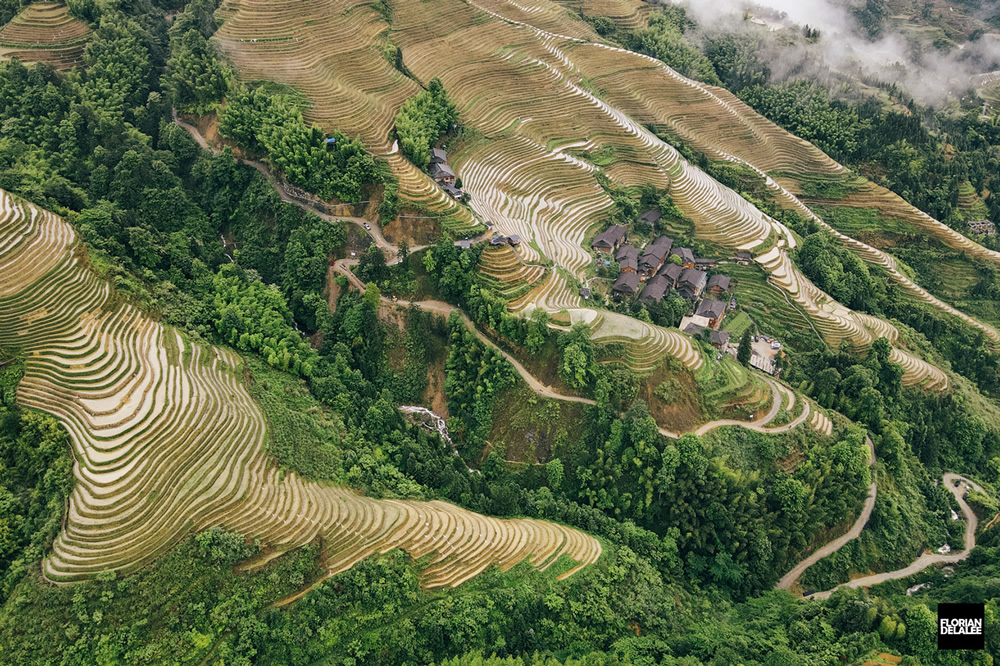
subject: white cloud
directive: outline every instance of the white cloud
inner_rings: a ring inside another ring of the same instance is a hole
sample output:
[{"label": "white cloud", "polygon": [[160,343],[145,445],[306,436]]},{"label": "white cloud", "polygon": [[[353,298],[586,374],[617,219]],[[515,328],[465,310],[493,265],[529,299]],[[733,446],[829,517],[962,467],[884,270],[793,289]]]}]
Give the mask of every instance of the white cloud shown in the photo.
[{"label": "white cloud", "polygon": [[[891,31],[889,22],[881,38],[874,42],[869,41],[851,11],[853,5],[845,0],[761,0],[752,3],[741,0],[671,0],[676,4],[682,4],[705,31],[764,30],[761,26],[749,24],[743,20],[745,11],[766,21],[771,25],[802,26],[808,25],[821,31],[821,38],[816,44],[806,45],[800,40],[795,46],[772,49],[765,55],[777,80],[789,76],[820,76],[823,69],[864,73],[881,81],[898,83],[909,95],[926,104],[939,104],[952,95],[967,90],[972,75],[1000,68],[1000,41],[990,35],[946,53],[930,47],[921,50]],[[1000,0],[984,3],[987,11],[1000,11]]]}]

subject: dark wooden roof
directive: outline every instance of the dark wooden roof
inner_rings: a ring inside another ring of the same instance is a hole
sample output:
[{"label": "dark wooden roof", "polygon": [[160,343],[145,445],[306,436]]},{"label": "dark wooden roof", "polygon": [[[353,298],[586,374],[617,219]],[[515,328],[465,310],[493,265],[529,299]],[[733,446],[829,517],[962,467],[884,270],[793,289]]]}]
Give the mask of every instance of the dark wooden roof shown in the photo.
[{"label": "dark wooden roof", "polygon": [[612,226],[596,235],[592,243],[592,247],[599,247],[605,249],[610,249],[615,247],[624,239],[626,231],[625,227],[620,225],[612,225]]},{"label": "dark wooden roof", "polygon": [[441,163],[437,163],[433,165],[432,174],[433,178],[439,178],[448,177],[455,178],[456,176],[454,172],[447,164]]},{"label": "dark wooden roof", "polygon": [[639,279],[636,273],[623,273],[620,274],[612,287],[612,292],[630,294],[634,294],[639,286]]},{"label": "dark wooden roof", "polygon": [[697,337],[707,330],[709,334],[709,339],[712,344],[720,347],[727,343],[731,335],[727,332],[712,330],[690,322],[684,329],[684,332],[694,337]]},{"label": "dark wooden roof", "polygon": [[658,274],[664,277],[669,281],[671,285],[675,284],[685,270],[682,266],[667,262],[661,269]]},{"label": "dark wooden roof", "polygon": [[671,255],[676,255],[680,257],[683,263],[694,263],[694,256],[692,250],[689,248],[673,248],[670,252]]},{"label": "dark wooden roof", "polygon": [[628,268],[635,270],[638,268],[638,263],[639,249],[632,246],[626,245],[627,246],[622,246],[616,254],[616,261],[618,262],[621,269]]},{"label": "dark wooden roof", "polygon": [[725,302],[706,298],[701,301],[696,311],[696,315],[706,317],[710,319],[716,319],[724,314],[726,306]]},{"label": "dark wooden roof", "polygon": [[673,240],[664,236],[660,236],[648,245],[639,260],[639,266],[645,270],[659,266],[667,255],[671,248]]},{"label": "dark wooden roof", "polygon": [[728,290],[732,281],[729,276],[718,274],[712,276],[708,279],[707,286],[709,289],[716,288],[723,290]]},{"label": "dark wooden roof", "polygon": [[668,280],[662,276],[655,276],[647,282],[639,298],[645,302],[658,301],[662,300],[670,287]]},{"label": "dark wooden roof", "polygon": [[658,210],[654,209],[650,209],[643,213],[640,217],[640,221],[652,224],[658,221],[662,216]]},{"label": "dark wooden roof", "polygon": [[687,286],[692,288],[696,288],[704,286],[706,279],[706,273],[696,269],[684,269],[678,281],[678,286]]}]

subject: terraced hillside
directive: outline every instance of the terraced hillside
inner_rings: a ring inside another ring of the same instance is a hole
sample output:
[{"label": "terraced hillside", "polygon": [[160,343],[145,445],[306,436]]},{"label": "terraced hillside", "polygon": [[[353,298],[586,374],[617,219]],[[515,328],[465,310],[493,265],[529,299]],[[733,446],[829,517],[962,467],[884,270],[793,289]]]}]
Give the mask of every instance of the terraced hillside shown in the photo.
[{"label": "terraced hillside", "polygon": [[389,137],[396,114],[404,101],[421,90],[417,84],[392,66],[384,54],[389,44],[385,36],[389,24],[371,3],[324,0],[308,3],[289,1],[245,3],[228,0],[220,7],[219,16],[226,20],[216,38],[236,69],[247,80],[274,79],[304,92],[313,103],[306,113],[307,120],[360,138],[371,152],[388,156],[389,165],[401,183],[400,194],[407,200],[444,217],[446,226],[457,232],[473,231],[478,226],[469,211],[444,194],[428,177],[399,155]]},{"label": "terraced hillside", "polygon": [[[896,269],[895,260],[880,250],[833,230],[798,198],[803,179],[822,180],[844,174],[846,169],[810,143],[785,131],[761,116],[727,90],[686,79],[661,63],[649,59],[645,62],[623,57],[617,63],[602,55],[588,60],[588,76],[603,98],[629,114],[638,121],[679,137],[711,157],[746,164],[758,170],[785,205],[819,222],[862,259],[883,266],[908,294],[980,329],[994,342],[1000,342],[1000,334],[990,326],[977,321],[930,294]],[[917,209],[886,188],[866,182],[860,192],[836,201],[837,205],[876,209],[888,217],[903,220],[919,231],[935,237],[946,246],[984,260],[1000,263],[1000,253],[985,248]],[[571,53],[590,51],[589,45],[573,46]]]},{"label": "terraced hillside", "polygon": [[69,431],[73,447],[75,484],[64,527],[42,567],[47,578],[59,582],[79,580],[105,570],[129,570],[151,561],[188,534],[214,525],[263,540],[266,555],[255,566],[286,550],[320,539],[322,559],[331,574],[345,569],[374,553],[401,547],[414,557],[432,556],[422,578],[425,586],[455,586],[495,564],[504,570],[526,559],[542,570],[566,555],[574,561],[561,576],[565,578],[601,555],[601,544],[589,535],[551,523],[534,520],[500,520],[479,515],[446,503],[370,499],[344,488],[306,482],[273,466],[264,452],[267,426],[261,411],[243,386],[241,360],[229,350],[192,345],[173,329],[155,323],[130,306],[119,304],[111,290],[88,269],[71,227],[61,219],[0,191],[0,344],[24,353],[26,372],[16,394],[20,404],[55,415]]},{"label": "terraced hillside", "polygon": [[480,257],[481,273],[488,278],[494,289],[499,295],[509,298],[515,297],[521,292],[545,277],[546,273],[545,267],[540,265],[527,263],[512,247],[505,245],[486,249]]},{"label": "terraced hillside", "polygon": [[70,15],[66,4],[55,2],[32,3],[0,30],[0,60],[17,58],[24,62],[43,62],[57,69],[69,69],[81,63],[87,38],[91,32],[85,24]]},{"label": "terraced hillside", "polygon": [[[680,209],[695,222],[697,235],[732,251],[770,247],[759,259],[776,284],[808,314],[829,343],[865,347],[880,335],[899,339],[891,324],[853,313],[815,287],[791,264],[786,251],[797,243],[788,229],[686,161],[670,146],[647,129],[647,125],[663,126],[716,157],[760,163],[763,170],[797,170],[837,175],[843,168],[809,144],[782,131],[724,91],[689,81],[653,58],[603,44],[587,24],[567,11],[574,3],[473,0],[394,1],[385,16],[340,0],[325,0],[302,9],[294,4],[249,0],[224,4],[228,18],[218,40],[247,79],[268,77],[303,89],[313,102],[311,117],[326,126],[363,134],[371,146],[387,144],[389,120],[415,82],[386,68],[375,45],[387,40],[401,49],[405,69],[420,82],[439,77],[460,111],[462,123],[478,137],[452,148],[451,159],[478,217],[495,222],[499,232],[520,234],[525,261],[534,264],[542,253],[557,267],[532,290],[511,303],[512,310],[570,310],[575,320],[595,321],[595,336],[625,341],[635,359],[677,354],[696,368],[701,362],[684,335],[582,308],[572,278],[582,279],[592,259],[584,239],[606,221],[613,203],[597,177],[600,172],[622,186],[649,184],[668,189]],[[940,388],[948,383],[943,372],[900,348],[893,355],[907,368],[906,382]],[[643,14],[642,2],[620,0],[612,13],[626,23]],[[345,110],[349,96],[378,108]],[[598,153],[613,156],[599,168],[586,156]],[[362,82],[358,73],[370,65],[376,74]],[[329,90],[351,88],[331,100]],[[334,45],[313,35],[335,35]]]}]

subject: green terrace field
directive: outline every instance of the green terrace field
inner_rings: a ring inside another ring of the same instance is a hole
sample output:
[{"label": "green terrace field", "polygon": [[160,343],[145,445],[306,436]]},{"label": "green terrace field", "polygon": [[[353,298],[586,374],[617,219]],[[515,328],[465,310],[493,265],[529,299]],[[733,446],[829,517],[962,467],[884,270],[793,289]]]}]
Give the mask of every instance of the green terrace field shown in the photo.
[{"label": "green terrace field", "polygon": [[[767,273],[756,265],[746,266],[728,264],[720,267],[719,272],[728,275],[737,283],[736,294],[737,303],[741,311],[749,317],[761,332],[777,338],[783,342],[794,347],[798,344],[810,347],[821,341],[820,337],[805,312],[780,289],[767,281]],[[731,314],[723,323],[723,330],[729,330],[735,338],[738,334],[727,327]],[[735,326],[742,325],[738,314],[734,319],[736,323],[728,325]]]},{"label": "green terrace field", "polygon": [[734,341],[743,336],[755,324],[743,310],[730,313],[722,323],[721,330],[730,333],[732,341]]},{"label": "green terrace field", "polygon": [[728,355],[723,355],[721,361],[712,361],[705,364],[695,377],[701,391],[702,400],[708,414],[715,418],[730,418],[751,421],[771,407],[771,391],[758,374],[745,368]]},{"label": "green terrace field", "polygon": [[973,297],[973,290],[993,269],[991,263],[960,250],[956,250],[925,234],[902,219],[883,216],[878,210],[826,205],[813,207],[820,216],[837,230],[881,248],[898,261],[898,269],[907,276],[918,281],[928,292],[980,320],[995,327],[1000,326],[994,300],[987,297]]}]

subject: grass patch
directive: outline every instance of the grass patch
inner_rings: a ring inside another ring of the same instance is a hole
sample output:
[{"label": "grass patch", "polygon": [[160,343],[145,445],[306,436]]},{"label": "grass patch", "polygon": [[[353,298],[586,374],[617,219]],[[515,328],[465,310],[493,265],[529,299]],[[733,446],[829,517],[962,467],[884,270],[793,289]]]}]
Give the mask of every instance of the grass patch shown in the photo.
[{"label": "grass patch", "polygon": [[504,457],[507,461],[528,463],[547,462],[554,457],[553,452],[564,447],[571,441],[579,441],[583,436],[585,418],[584,405],[541,398],[522,382],[497,398],[492,428],[489,439],[495,450],[503,451]]},{"label": "grass patch", "polygon": [[262,408],[268,424],[267,450],[283,466],[311,480],[344,481],[343,454],[341,446],[346,432],[340,416],[317,401],[310,392],[304,380],[269,367],[254,356],[246,360],[251,380],[247,385],[250,393]]},{"label": "grass patch", "polygon": [[904,220],[883,215],[878,209],[841,206],[810,205],[811,209],[832,227],[840,232],[868,243],[867,237],[875,242],[869,243],[881,248],[895,244],[892,236],[925,235],[910,223]]},{"label": "grass patch", "polygon": [[778,179],[795,181],[802,197],[820,199],[842,199],[851,194],[861,191],[866,182],[864,178],[848,171],[837,174],[804,174],[781,172],[776,172],[772,175]]},{"label": "grass patch", "polygon": [[741,338],[746,331],[755,324],[746,313],[742,311],[738,311],[735,315],[731,315],[724,320],[721,330],[730,333],[733,340]]},{"label": "grass patch", "polygon": [[705,421],[697,384],[692,373],[677,358],[667,358],[650,374],[641,379],[639,397],[645,401],[654,419],[663,427],[678,431],[690,430]]}]

